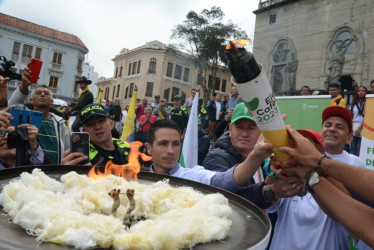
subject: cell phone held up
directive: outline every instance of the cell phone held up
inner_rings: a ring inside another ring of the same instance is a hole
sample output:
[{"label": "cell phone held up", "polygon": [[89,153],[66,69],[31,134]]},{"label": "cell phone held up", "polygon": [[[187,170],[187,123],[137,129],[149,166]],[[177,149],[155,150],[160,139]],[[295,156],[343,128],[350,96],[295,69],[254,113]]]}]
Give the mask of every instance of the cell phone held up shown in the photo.
[{"label": "cell phone held up", "polygon": [[29,78],[30,82],[33,83],[37,83],[42,66],[43,62],[42,61],[35,58],[32,58],[29,63],[28,66],[28,67],[31,71],[31,76]]},{"label": "cell phone held up", "polygon": [[25,124],[27,123],[36,126],[39,130],[41,126],[43,118],[43,113],[38,111],[29,110],[16,108],[11,108],[9,112],[13,115],[13,120],[11,121],[11,125],[13,126],[17,126],[21,124]]},{"label": "cell phone held up", "polygon": [[[71,143],[70,145],[71,149],[71,153],[76,152],[80,152],[89,157],[90,150],[90,138],[88,133],[84,132],[73,132],[71,135]],[[89,163],[89,158],[88,159],[83,161],[79,163],[79,165],[83,165]]]}]

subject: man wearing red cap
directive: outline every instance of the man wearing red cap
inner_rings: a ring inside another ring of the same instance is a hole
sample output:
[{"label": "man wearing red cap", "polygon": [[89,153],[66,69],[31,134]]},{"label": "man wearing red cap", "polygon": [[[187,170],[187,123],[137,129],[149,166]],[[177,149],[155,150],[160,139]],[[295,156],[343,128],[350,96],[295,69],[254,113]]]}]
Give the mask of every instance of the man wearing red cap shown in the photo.
[{"label": "man wearing red cap", "polygon": [[349,110],[339,106],[330,106],[325,109],[322,114],[322,127],[320,132],[326,151],[326,155],[336,160],[350,164],[359,167],[365,168],[364,164],[360,158],[352,154],[350,154],[344,150],[345,144],[349,144],[353,140],[352,127],[352,118]]}]

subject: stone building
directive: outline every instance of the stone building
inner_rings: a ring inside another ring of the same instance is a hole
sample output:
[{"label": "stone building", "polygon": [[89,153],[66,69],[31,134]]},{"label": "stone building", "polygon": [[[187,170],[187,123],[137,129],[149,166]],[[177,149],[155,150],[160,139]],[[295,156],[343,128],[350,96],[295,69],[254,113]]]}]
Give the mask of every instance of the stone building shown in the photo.
[{"label": "stone building", "polygon": [[[145,96],[150,102],[154,102],[154,96],[159,94],[161,98],[166,98],[170,103],[173,99],[173,96],[180,95],[184,98],[189,98],[191,88],[199,87],[198,83],[200,79],[197,68],[194,65],[189,55],[181,52],[173,53],[168,51],[163,43],[156,41],[151,41],[144,45],[131,50],[126,49],[122,49],[119,55],[116,55],[113,60],[115,67],[113,79],[100,79],[96,86],[103,91],[103,100],[112,99],[116,99],[120,100],[121,105],[130,103],[133,91],[135,85],[138,86],[138,98],[143,99]],[[211,87],[222,92],[229,92],[232,85],[230,79],[231,75],[226,69],[218,72],[215,83],[212,83],[211,76],[206,77],[211,81]]]},{"label": "stone building", "polygon": [[257,61],[262,64],[273,87],[274,92],[299,92],[302,85],[308,85],[313,89],[327,90],[329,83],[339,82],[342,89],[351,90],[353,79],[360,85],[369,86],[370,80],[374,79],[374,53],[374,1],[370,0],[268,0],[260,0],[258,10],[254,11],[256,18],[253,52]]},{"label": "stone building", "polygon": [[[0,56],[5,56],[8,60],[12,60],[16,65],[12,68],[16,73],[22,74],[23,70],[27,65],[32,57],[42,60],[43,63],[38,84],[42,84],[49,85],[54,96],[54,98],[58,98],[70,103],[74,98],[78,96],[78,88],[74,82],[82,76],[85,56],[88,52],[88,48],[85,45],[77,36],[26,21],[15,17],[0,13]],[[10,82],[8,89],[8,96],[10,96],[19,83],[19,81],[15,80]]]}]

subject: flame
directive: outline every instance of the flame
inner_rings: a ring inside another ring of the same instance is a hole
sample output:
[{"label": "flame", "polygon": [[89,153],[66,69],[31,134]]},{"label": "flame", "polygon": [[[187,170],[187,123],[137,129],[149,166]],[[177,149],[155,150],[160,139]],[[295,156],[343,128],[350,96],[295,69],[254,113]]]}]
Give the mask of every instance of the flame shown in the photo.
[{"label": "flame", "polygon": [[153,158],[150,156],[148,156],[140,152],[139,149],[143,144],[140,141],[130,142],[130,153],[128,157],[128,164],[123,165],[119,165],[115,164],[111,161],[108,161],[104,169],[104,173],[100,171],[98,167],[95,166],[90,169],[88,176],[93,179],[101,178],[105,178],[109,175],[114,175],[122,177],[128,180],[138,180],[137,175],[140,171],[141,166],[138,158],[140,155],[143,161],[149,161]]},{"label": "flame", "polygon": [[237,48],[244,48],[244,46],[248,44],[252,44],[251,40],[233,40],[235,41],[230,41],[226,46],[226,50],[230,50],[232,45],[230,44],[232,44]]}]

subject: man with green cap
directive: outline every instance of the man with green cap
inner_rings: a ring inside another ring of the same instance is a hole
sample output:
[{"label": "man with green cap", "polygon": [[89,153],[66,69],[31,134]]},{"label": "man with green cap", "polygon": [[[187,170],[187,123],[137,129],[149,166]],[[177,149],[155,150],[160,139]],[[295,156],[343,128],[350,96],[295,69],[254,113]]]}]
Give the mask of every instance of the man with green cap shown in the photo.
[{"label": "man with green cap", "polygon": [[[243,102],[236,105],[233,112],[229,126],[229,131],[225,132],[216,142],[205,158],[203,165],[205,169],[222,172],[235,166],[247,162],[249,156],[254,149],[261,133],[244,102]],[[251,201],[262,208],[269,207],[275,200],[288,195],[283,191],[294,182],[296,186],[300,179],[289,177],[289,183],[281,182],[274,183],[270,185],[265,185],[264,180],[266,177],[262,168],[269,163],[269,158],[267,158],[258,166],[258,170],[251,180],[247,191],[243,193],[240,192],[236,193]],[[293,190],[294,195],[296,190]]]}]

